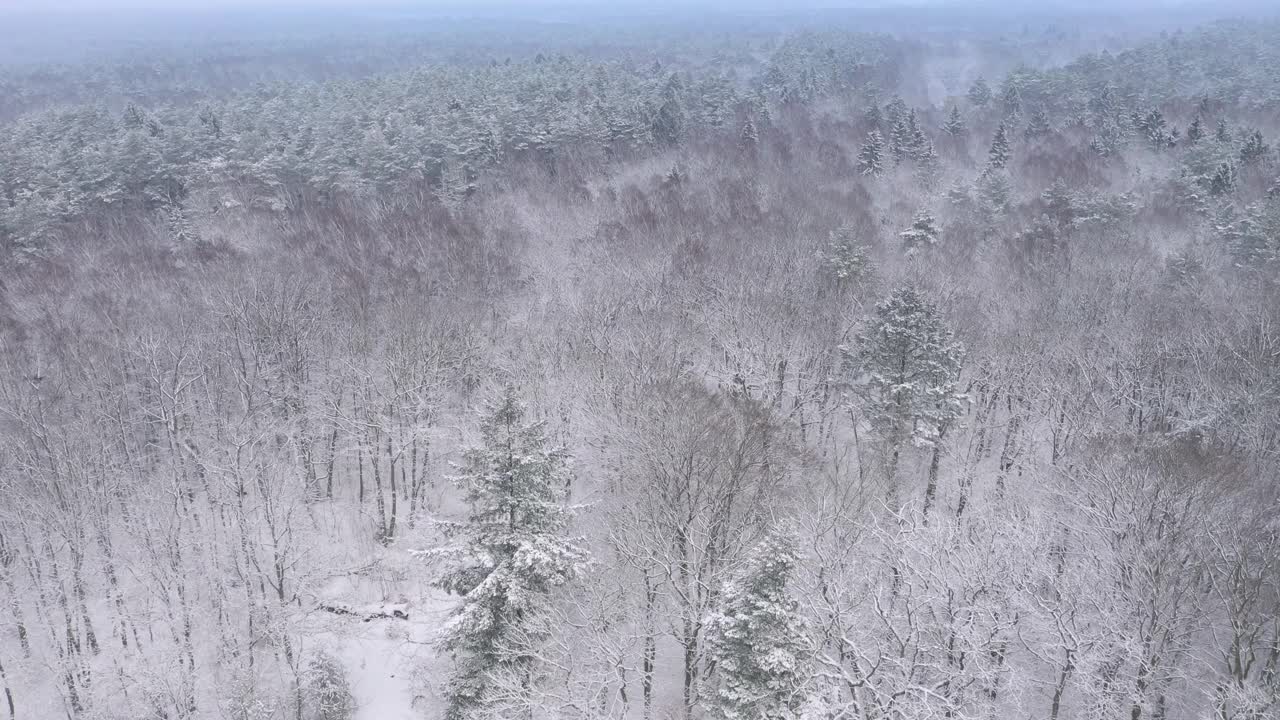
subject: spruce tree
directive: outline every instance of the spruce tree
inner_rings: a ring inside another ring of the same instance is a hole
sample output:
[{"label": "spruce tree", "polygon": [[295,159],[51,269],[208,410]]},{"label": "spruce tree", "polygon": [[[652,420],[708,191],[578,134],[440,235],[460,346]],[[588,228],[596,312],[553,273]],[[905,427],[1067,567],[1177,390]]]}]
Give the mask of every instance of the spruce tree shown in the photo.
[{"label": "spruce tree", "polygon": [[752,117],[748,115],[745,120],[740,131],[738,141],[738,147],[740,151],[747,153],[753,153],[756,149],[759,139],[758,131]]},{"label": "spruce tree", "polygon": [[928,249],[937,243],[939,232],[934,218],[926,212],[921,212],[915,218],[911,227],[900,233],[906,255],[913,255]]},{"label": "spruce tree", "polygon": [[919,124],[916,113],[913,109],[907,116],[907,143],[906,147],[908,155],[916,162],[924,161],[932,149],[931,143],[923,131]]},{"label": "spruce tree", "polygon": [[1232,192],[1236,185],[1236,174],[1235,169],[1230,163],[1221,163],[1209,179],[1209,191],[1212,196],[1220,196],[1228,194]]},{"label": "spruce tree", "polygon": [[894,159],[895,163],[901,163],[908,154],[910,142],[910,133],[905,116],[897,119],[894,123],[891,130],[889,139],[890,151]]},{"label": "spruce tree", "polygon": [[890,454],[888,473],[891,482],[895,474],[901,448],[908,442],[922,446],[932,446],[949,425],[960,415],[963,396],[957,389],[964,347],[955,341],[938,308],[911,288],[901,288],[876,306],[874,313],[858,336],[856,350],[852,357],[853,371],[860,380],[854,388],[862,400],[865,414],[886,444]]},{"label": "spruce tree", "polygon": [[878,176],[883,173],[884,151],[884,139],[878,131],[873,131],[868,134],[867,141],[862,145],[858,157],[858,171],[865,176]]},{"label": "spruce tree", "polygon": [[984,77],[979,76],[975,81],[969,90],[967,96],[970,103],[979,108],[985,108],[992,100],[993,94]]},{"label": "spruce tree", "polygon": [[932,142],[924,139],[922,149],[916,152],[915,159],[916,165],[912,175],[921,186],[931,189],[936,185],[941,173],[940,159]]},{"label": "spruce tree", "polygon": [[1204,137],[1205,133],[1201,118],[1198,114],[1187,129],[1186,136],[1188,143],[1192,145],[1198,144]]},{"label": "spruce tree", "polygon": [[953,138],[957,138],[965,134],[966,128],[957,106],[953,105],[947,120],[943,126],[942,131]]},{"label": "spruce tree", "polygon": [[677,145],[681,140],[684,129],[684,114],[677,97],[671,96],[664,100],[657,110],[652,123],[652,134],[655,140],[664,145],[671,146]]},{"label": "spruce tree", "polygon": [[1034,139],[1047,136],[1053,131],[1047,113],[1041,108],[1037,108],[1031,114],[1028,120],[1028,124],[1023,134],[1028,138]]},{"label": "spruce tree", "polygon": [[444,569],[433,584],[463,598],[444,627],[442,645],[455,659],[455,670],[448,683],[446,719],[461,720],[483,710],[488,700],[489,674],[501,670],[532,678],[534,661],[519,645],[518,639],[528,635],[551,590],[577,577],[588,555],[563,535],[569,515],[561,503],[568,479],[566,450],[548,445],[542,423],[525,423],[525,409],[509,388],[500,401],[493,405],[482,424],[482,445],[466,450],[461,474],[454,479],[472,509],[466,522],[444,525],[451,545],[424,554],[444,562]]},{"label": "spruce tree", "polygon": [[1231,137],[1229,129],[1225,119],[1220,118],[1216,126],[1215,135],[1215,139],[1220,143],[1228,143],[1231,141]]},{"label": "spruce tree", "polygon": [[989,167],[996,169],[1004,169],[1009,161],[1011,154],[1010,146],[1007,134],[1006,125],[1002,122],[997,128],[989,152]]},{"label": "spruce tree", "polygon": [[1246,166],[1255,164],[1262,160],[1269,153],[1270,149],[1265,142],[1262,133],[1258,130],[1254,130],[1252,133],[1248,134],[1239,154],[1241,163]]},{"label": "spruce tree", "polygon": [[866,244],[849,225],[844,225],[831,233],[829,250],[823,255],[838,284],[842,285],[863,275],[870,266],[869,249]]},{"label": "spruce tree", "polygon": [[708,646],[717,671],[714,714],[725,720],[791,720],[797,717],[803,701],[802,690],[806,675],[806,657],[809,646],[804,618],[799,614],[799,604],[789,591],[788,585],[798,563],[795,539],[783,534],[770,532],[750,553],[740,576],[723,586],[721,608],[708,621]]},{"label": "spruce tree", "polygon": [[883,114],[879,105],[873,103],[868,107],[863,116],[863,122],[873,130],[880,130],[884,122]]}]

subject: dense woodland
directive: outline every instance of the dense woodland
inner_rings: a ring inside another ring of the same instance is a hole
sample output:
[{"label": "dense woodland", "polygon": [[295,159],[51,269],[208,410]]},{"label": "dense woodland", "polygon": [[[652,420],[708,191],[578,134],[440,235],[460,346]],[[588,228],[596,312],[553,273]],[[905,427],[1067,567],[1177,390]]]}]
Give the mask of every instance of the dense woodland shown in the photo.
[{"label": "dense woodland", "polygon": [[863,32],[837,22],[656,27],[630,33],[479,23],[460,39],[362,30],[325,51],[297,38],[0,66],[0,718],[11,720],[398,720],[405,718],[832,720],[1268,720],[1280,710],[1280,20],[1253,17],[1116,37],[1087,22]]}]

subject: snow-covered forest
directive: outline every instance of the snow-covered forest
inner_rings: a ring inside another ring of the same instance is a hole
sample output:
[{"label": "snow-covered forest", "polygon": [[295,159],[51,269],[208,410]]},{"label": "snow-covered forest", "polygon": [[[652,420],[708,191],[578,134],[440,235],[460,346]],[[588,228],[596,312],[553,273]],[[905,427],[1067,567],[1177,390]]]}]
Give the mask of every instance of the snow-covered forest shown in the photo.
[{"label": "snow-covered forest", "polygon": [[0,109],[0,720],[1271,720],[1280,707],[1280,16],[978,12],[939,9],[559,18],[295,17],[281,11],[238,36],[235,23],[84,44],[60,58],[24,51],[69,40],[0,29]]}]

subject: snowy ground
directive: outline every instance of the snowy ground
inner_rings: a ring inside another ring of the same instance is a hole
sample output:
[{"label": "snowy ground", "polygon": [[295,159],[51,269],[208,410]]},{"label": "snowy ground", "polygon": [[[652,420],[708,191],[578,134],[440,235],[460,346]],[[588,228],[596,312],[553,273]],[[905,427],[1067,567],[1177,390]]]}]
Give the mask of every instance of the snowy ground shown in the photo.
[{"label": "snowy ground", "polygon": [[[319,603],[346,609],[352,614],[337,614],[321,609],[310,614],[317,627],[313,642],[323,643],[343,663],[357,706],[355,720],[420,720],[433,716],[431,709],[438,708],[435,641],[453,603],[450,599],[426,587],[420,587],[417,577],[401,586],[402,592],[389,592],[385,579],[364,577],[337,578],[327,586]],[[394,601],[386,602],[375,596],[390,596]],[[408,615],[405,620],[396,614]]]}]

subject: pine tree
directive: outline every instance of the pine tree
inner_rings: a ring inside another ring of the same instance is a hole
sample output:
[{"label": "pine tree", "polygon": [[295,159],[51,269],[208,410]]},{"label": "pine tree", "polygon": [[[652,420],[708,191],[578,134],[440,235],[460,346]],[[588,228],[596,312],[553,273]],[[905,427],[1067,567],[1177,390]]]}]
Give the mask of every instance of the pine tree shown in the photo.
[{"label": "pine tree", "polygon": [[1187,141],[1191,145],[1197,145],[1204,137],[1205,133],[1201,118],[1198,114],[1187,129],[1186,134]]},{"label": "pine tree", "polygon": [[543,423],[525,423],[525,410],[509,388],[501,400],[492,406],[482,425],[483,445],[467,450],[462,474],[454,479],[472,509],[466,522],[445,525],[451,545],[425,554],[446,564],[434,585],[463,598],[444,627],[442,646],[454,657],[456,666],[447,689],[448,706],[445,717],[455,720],[469,717],[487,704],[488,674],[500,669],[532,676],[534,660],[518,648],[516,639],[528,633],[550,590],[577,577],[588,555],[563,535],[569,514],[561,505],[567,481],[567,454],[565,449],[547,446]]},{"label": "pine tree", "polygon": [[1135,126],[1146,137],[1153,149],[1158,151],[1175,145],[1176,136],[1167,127],[1167,123],[1160,111],[1156,109],[1136,119]]},{"label": "pine tree", "polygon": [[738,147],[741,152],[750,153],[754,153],[758,145],[759,137],[756,126],[752,117],[748,114],[740,130],[738,141]]},{"label": "pine tree", "polygon": [[980,175],[977,183],[978,201],[979,209],[988,221],[992,221],[1009,210],[1012,194],[1012,187],[1007,172],[989,168]]},{"label": "pine tree", "polygon": [[905,121],[909,111],[905,101],[900,97],[896,96],[886,104],[884,112],[886,121],[891,127],[900,120]]},{"label": "pine tree", "polygon": [[1229,128],[1225,120],[1220,118],[1216,126],[1215,135],[1215,139],[1220,143],[1229,143],[1231,139]]},{"label": "pine tree", "polygon": [[890,151],[894,159],[895,163],[901,163],[908,154],[910,142],[910,133],[905,116],[897,118],[892,127],[889,140],[890,146]]},{"label": "pine tree", "polygon": [[916,216],[911,227],[900,234],[906,255],[913,255],[928,249],[937,243],[939,232],[936,226],[936,221],[930,214],[923,212]]},{"label": "pine tree", "polygon": [[941,172],[940,158],[932,142],[924,139],[922,148],[916,152],[915,159],[916,165],[913,172],[913,176],[922,187],[932,189],[939,180]]},{"label": "pine tree", "polygon": [[1075,201],[1068,185],[1062,178],[1058,178],[1052,185],[1041,194],[1041,200],[1045,203],[1046,214],[1059,228],[1064,229],[1070,227],[1076,216]]},{"label": "pine tree", "polygon": [[884,140],[879,131],[873,131],[868,134],[867,141],[862,145],[858,157],[858,170],[862,175],[875,177],[881,175],[883,171]]},{"label": "pine tree", "polygon": [[1235,266],[1244,269],[1260,269],[1270,265],[1280,259],[1280,205],[1273,198],[1249,207],[1243,216],[1223,228],[1218,228],[1220,236],[1225,242],[1234,260]]},{"label": "pine tree", "polygon": [[963,121],[957,106],[953,105],[947,120],[943,126],[942,131],[952,138],[958,138],[966,132],[966,127]]},{"label": "pine tree", "polygon": [[683,112],[677,99],[669,98],[660,105],[652,123],[652,135],[659,143],[669,146],[679,145],[683,132],[684,126]]},{"label": "pine tree", "polygon": [[673,146],[679,144],[683,137],[686,123],[685,113],[681,102],[682,90],[683,86],[678,75],[673,73],[669,78],[662,92],[662,101],[655,114],[652,123],[652,133],[655,140],[664,145]]},{"label": "pine tree", "polygon": [[804,618],[799,614],[799,604],[787,588],[798,562],[795,539],[779,533],[770,533],[750,552],[741,575],[723,587],[721,609],[709,618],[707,632],[709,651],[717,669],[715,715],[726,720],[791,720],[797,717],[803,701],[802,690],[806,675],[805,658],[809,645]]},{"label": "pine tree", "polygon": [[882,127],[884,122],[882,111],[878,104],[872,103],[864,113],[863,117],[863,121],[867,126],[873,130],[879,131]]},{"label": "pine tree", "polygon": [[996,169],[1004,169],[1009,161],[1011,154],[1010,146],[1007,134],[1006,125],[1002,122],[997,128],[989,152],[989,167]]},{"label": "pine tree", "polygon": [[990,103],[993,98],[992,92],[984,77],[979,76],[975,81],[969,90],[967,96],[970,103],[976,107],[984,108]]},{"label": "pine tree", "polygon": [[1241,164],[1248,166],[1255,164],[1262,160],[1271,151],[1265,142],[1262,134],[1260,130],[1255,130],[1246,136],[1246,140],[1239,153]]},{"label": "pine tree", "polygon": [[916,113],[913,109],[907,116],[906,150],[909,157],[918,162],[925,160],[932,147],[929,140],[923,131],[919,124]]},{"label": "pine tree", "polygon": [[880,303],[860,334],[852,361],[854,372],[863,379],[854,387],[864,404],[864,412],[891,452],[888,474],[891,482],[895,474],[901,447],[908,442],[931,447],[961,412],[963,396],[957,389],[964,347],[955,341],[939,310],[913,289],[902,288]]},{"label": "pine tree", "polygon": [[1052,132],[1052,128],[1049,118],[1043,108],[1036,108],[1031,114],[1028,120],[1028,124],[1023,134],[1028,138],[1034,139],[1047,136]]},{"label": "pine tree", "polygon": [[838,283],[843,284],[861,277],[870,266],[869,249],[866,243],[857,234],[851,226],[844,225],[831,233],[829,248],[824,257]]},{"label": "pine tree", "polygon": [[1236,174],[1235,169],[1230,163],[1224,163],[1219,165],[1209,180],[1209,184],[1208,188],[1211,195],[1216,196],[1220,196],[1228,194],[1232,192],[1236,185]]}]

